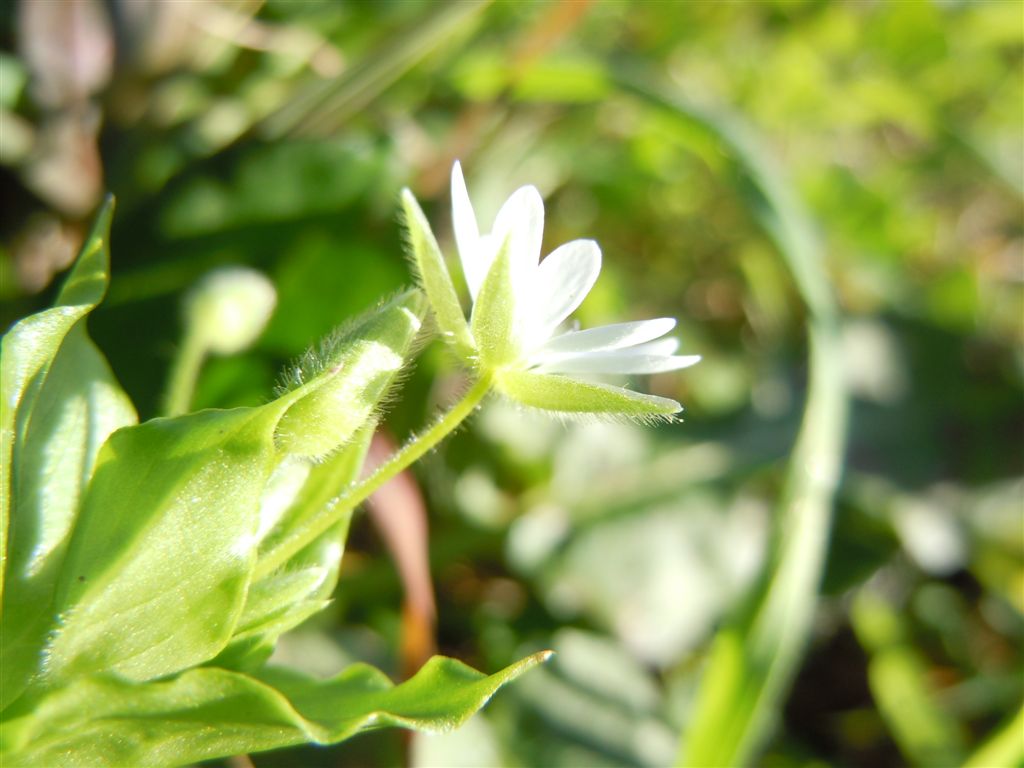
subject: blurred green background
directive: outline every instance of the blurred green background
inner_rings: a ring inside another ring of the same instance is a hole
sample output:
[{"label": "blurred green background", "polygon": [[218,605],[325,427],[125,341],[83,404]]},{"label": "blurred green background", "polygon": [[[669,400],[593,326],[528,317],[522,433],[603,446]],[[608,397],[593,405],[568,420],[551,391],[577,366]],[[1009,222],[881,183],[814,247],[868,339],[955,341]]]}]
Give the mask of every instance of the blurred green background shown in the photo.
[{"label": "blurred green background", "polygon": [[[793,659],[754,733],[758,765],[1023,765],[1024,650],[1024,5],[1020,2],[575,2],[493,3],[103,0],[21,0],[0,10],[0,292],[3,326],[47,304],[105,189],[116,194],[111,293],[90,328],[145,419],[156,415],[180,337],[182,294],[212,267],[244,263],[267,273],[278,289],[278,308],[261,340],[248,353],[210,360],[202,372],[194,407],[227,407],[265,402],[283,365],[337,324],[411,281],[396,204],[400,187],[412,187],[452,256],[447,183],[452,160],[461,158],[483,221],[517,185],[535,183],[548,201],[544,251],[581,236],[599,240],[606,267],[578,316],[584,326],[667,315],[678,317],[684,352],[704,355],[698,367],[638,383],[686,404],[685,423],[652,428],[623,424],[563,424],[494,400],[465,429],[417,466],[410,499],[356,518],[333,606],[282,642],[280,659],[326,675],[353,659],[369,660],[400,678],[433,647],[490,672],[535,649],[556,648],[557,659],[505,690],[463,730],[439,738],[380,731],[337,747],[252,756],[255,766],[658,766],[671,764],[701,709],[701,684],[718,628],[738,630],[748,658]],[[386,432],[400,442],[463,385],[454,361],[436,344],[427,347],[389,413]],[[816,553],[800,542],[800,478],[846,445],[836,497],[818,500],[834,516],[817,603]],[[808,400],[808,329],[824,333],[818,371],[842,362],[844,386],[824,376],[819,395],[848,410],[848,425],[804,423],[823,438],[792,458]],[[775,568],[811,562],[791,601],[757,638],[741,631]],[[793,640],[763,639],[791,608],[808,616]],[[418,533],[417,485],[428,511],[429,541]],[[429,574],[415,557],[429,544]]]}]

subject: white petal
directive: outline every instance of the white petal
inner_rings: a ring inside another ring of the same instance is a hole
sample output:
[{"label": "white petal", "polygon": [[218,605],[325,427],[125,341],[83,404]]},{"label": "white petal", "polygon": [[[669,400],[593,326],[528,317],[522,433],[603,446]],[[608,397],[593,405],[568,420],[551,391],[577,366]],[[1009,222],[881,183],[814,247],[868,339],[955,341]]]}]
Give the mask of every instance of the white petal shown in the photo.
[{"label": "white petal", "polygon": [[586,352],[609,351],[644,343],[663,336],[675,327],[676,321],[671,317],[607,325],[581,331],[568,332],[551,339],[534,355],[539,360],[543,360]]},{"label": "white petal", "polygon": [[506,237],[510,237],[510,252],[513,278],[519,290],[524,290],[540,258],[543,233],[544,212],[543,201],[538,190],[532,186],[524,186],[514,192],[502,206],[496,217],[492,233],[502,243]]},{"label": "white petal", "polygon": [[577,240],[560,246],[542,261],[537,270],[534,282],[534,292],[530,299],[533,303],[532,323],[535,342],[542,343],[559,324],[578,308],[597,280],[601,267],[601,253],[597,243],[591,240]]},{"label": "white petal", "polygon": [[475,297],[491,263],[485,257],[485,253],[480,247],[480,234],[475,214],[468,193],[460,163],[456,161],[452,169],[451,186],[453,229],[463,271],[471,295]]},{"label": "white petal", "polygon": [[547,373],[599,373],[644,374],[664,372],[681,369],[695,364],[701,359],[699,355],[684,356],[653,354],[626,349],[607,352],[593,353],[570,358],[565,358],[539,366],[535,371]]},{"label": "white petal", "polygon": [[485,234],[480,236],[477,242],[475,251],[472,257],[474,273],[473,279],[467,274],[467,283],[472,299],[475,304],[481,287],[503,243],[499,238],[492,234]]},{"label": "white petal", "polygon": [[669,356],[675,354],[680,345],[680,340],[674,337],[669,337],[623,349],[620,351],[638,355],[644,355]]}]

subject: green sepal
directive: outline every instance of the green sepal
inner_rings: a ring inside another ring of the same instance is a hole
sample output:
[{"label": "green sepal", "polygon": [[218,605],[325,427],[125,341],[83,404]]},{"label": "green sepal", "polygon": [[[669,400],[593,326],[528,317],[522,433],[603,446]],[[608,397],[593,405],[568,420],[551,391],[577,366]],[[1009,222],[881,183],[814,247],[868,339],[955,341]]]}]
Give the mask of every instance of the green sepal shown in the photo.
[{"label": "green sepal", "polygon": [[488,677],[453,659],[435,656],[409,681],[395,687],[382,672],[362,663],[350,666],[332,680],[320,681],[293,672],[267,668],[254,676],[212,667],[189,670],[169,680],[137,684],[108,675],[83,678],[66,687],[20,705],[0,727],[0,759],[5,767],[60,765],[68,768],[136,765],[170,766],[306,743],[328,744],[340,742],[366,730],[388,725],[438,733],[458,727],[489,700],[498,688],[550,656],[540,652]]},{"label": "green sepal", "polygon": [[642,420],[667,418],[681,411],[682,407],[674,400],[635,392],[618,387],[594,382],[587,382],[564,376],[513,370],[501,370],[495,377],[495,388],[511,399],[528,406],[570,415],[584,415],[588,414],[625,417]]},{"label": "green sepal", "polygon": [[481,367],[495,369],[515,360],[519,353],[515,330],[516,311],[511,259],[511,235],[502,243],[481,286],[474,305],[471,321],[471,330],[477,345]]},{"label": "green sepal", "polygon": [[402,193],[402,202],[409,239],[414,259],[415,268],[421,284],[428,297],[439,329],[445,341],[455,346],[463,357],[474,354],[473,340],[455,289],[441,251],[427,220],[411,191],[405,189]]}]

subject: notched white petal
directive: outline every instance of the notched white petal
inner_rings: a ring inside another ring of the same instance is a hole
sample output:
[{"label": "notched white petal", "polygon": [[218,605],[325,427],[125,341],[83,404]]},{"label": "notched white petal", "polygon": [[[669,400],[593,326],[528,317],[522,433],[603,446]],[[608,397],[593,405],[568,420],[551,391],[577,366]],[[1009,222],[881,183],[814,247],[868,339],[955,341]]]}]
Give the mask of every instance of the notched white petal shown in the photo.
[{"label": "notched white petal", "polygon": [[630,350],[615,351],[587,354],[543,364],[535,369],[539,372],[575,374],[584,373],[631,374],[650,374],[678,370],[694,365],[701,359],[698,355],[683,356],[673,355],[652,354]]},{"label": "notched white petal", "polygon": [[515,191],[502,206],[495,220],[492,234],[501,241],[509,237],[512,273],[518,287],[524,288],[526,279],[537,266],[540,256],[543,235],[544,215],[543,201],[538,190],[532,186],[524,186]]},{"label": "notched white petal", "polygon": [[483,263],[483,255],[480,249],[480,234],[476,216],[468,192],[460,163],[457,160],[452,169],[451,186],[453,230],[465,279],[474,299],[487,272],[490,262]]},{"label": "notched white petal", "polygon": [[672,317],[613,324],[580,331],[572,331],[550,339],[538,350],[535,356],[538,362],[565,355],[621,349],[651,341],[665,335],[675,327],[676,321]]},{"label": "notched white petal", "polygon": [[595,284],[601,268],[601,253],[598,244],[592,240],[576,240],[559,247],[542,261],[537,270],[534,284],[536,293],[531,298],[534,304],[535,339],[540,342],[547,338],[556,327],[578,308]]},{"label": "notched white petal", "polygon": [[675,354],[680,346],[680,340],[674,337],[668,337],[626,348],[623,348],[620,352],[640,355],[665,356],[670,356]]}]

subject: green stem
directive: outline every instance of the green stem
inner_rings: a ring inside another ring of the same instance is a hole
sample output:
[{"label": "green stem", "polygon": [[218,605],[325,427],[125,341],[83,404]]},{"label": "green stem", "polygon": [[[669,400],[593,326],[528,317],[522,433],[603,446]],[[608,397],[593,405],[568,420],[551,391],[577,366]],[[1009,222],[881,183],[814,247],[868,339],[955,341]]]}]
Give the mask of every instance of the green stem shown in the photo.
[{"label": "green stem", "polygon": [[350,487],[267,553],[261,555],[254,573],[254,580],[264,577],[285,563],[297,553],[317,539],[348,512],[364,501],[386,483],[434,448],[439,442],[453,431],[473,412],[490,390],[492,381],[489,375],[483,375],[470,389],[465,396],[423,433],[409,441],[387,461],[361,482]]},{"label": "green stem", "polygon": [[964,764],[965,768],[982,768],[986,766],[1005,765],[1020,765],[1024,758],[1024,745],[1021,740],[1020,735],[1024,729],[1024,707],[1022,707],[1011,720],[1007,722],[992,734],[967,760]]},{"label": "green stem", "polygon": [[164,402],[163,416],[178,416],[189,411],[196,387],[201,367],[207,351],[206,345],[202,342],[202,334],[188,329],[171,369],[167,391]]},{"label": "green stem", "polygon": [[738,117],[697,107],[679,99],[671,89],[659,88],[649,71],[612,73],[618,87],[660,112],[670,116],[688,133],[697,130],[723,152],[754,216],[777,247],[806,306],[809,343],[809,380],[807,400],[797,444],[792,456],[769,559],[756,588],[718,632],[677,760],[679,766],[729,765],[742,766],[753,763],[767,738],[798,668],[810,636],[827,550],[835,493],[841,468],[846,432],[846,398],[840,337],[840,312],[831,291],[823,250],[808,211],[760,139]]}]

